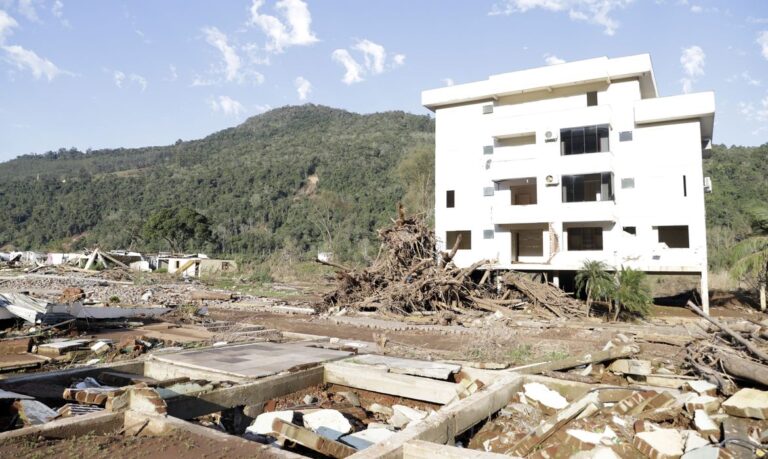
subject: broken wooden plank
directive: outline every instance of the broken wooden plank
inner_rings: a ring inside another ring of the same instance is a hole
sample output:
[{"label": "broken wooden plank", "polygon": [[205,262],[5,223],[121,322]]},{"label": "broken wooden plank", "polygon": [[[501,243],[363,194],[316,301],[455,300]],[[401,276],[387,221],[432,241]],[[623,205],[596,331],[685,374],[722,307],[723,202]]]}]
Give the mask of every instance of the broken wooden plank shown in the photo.
[{"label": "broken wooden plank", "polygon": [[403,457],[403,445],[407,442],[413,440],[421,440],[443,444],[454,442],[456,436],[464,432],[508,404],[511,399],[520,388],[523,381],[522,377],[513,374],[504,376],[498,379],[485,388],[464,399],[442,408],[417,424],[397,433],[388,439],[371,446],[355,455],[355,459],[398,459]]},{"label": "broken wooden plank", "polygon": [[357,450],[344,444],[322,436],[308,429],[286,422],[279,418],[275,418],[273,422],[273,430],[278,437],[294,442],[324,455],[339,459],[342,459],[355,454]]},{"label": "broken wooden plank", "polygon": [[201,300],[224,301],[228,301],[233,298],[233,294],[229,292],[220,292],[201,290],[193,290],[190,295],[192,300]]},{"label": "broken wooden plank", "polygon": [[464,393],[464,388],[457,384],[406,375],[388,373],[386,370],[343,362],[325,363],[325,382],[392,395],[441,404],[446,404],[459,398],[459,394]]},{"label": "broken wooden plank", "polygon": [[522,374],[538,374],[547,371],[552,371],[563,370],[593,363],[598,363],[610,360],[627,357],[640,351],[635,345],[625,345],[623,346],[613,347],[607,350],[594,352],[585,353],[577,356],[559,360],[550,361],[535,363],[511,368],[508,370]]},{"label": "broken wooden plank", "polygon": [[688,308],[692,310],[730,336],[740,344],[744,346],[751,353],[764,362],[768,362],[768,354],[758,348],[751,342],[743,337],[738,333],[732,330],[724,324],[706,314],[689,300],[687,303]]},{"label": "broken wooden plank", "polygon": [[575,401],[568,406],[552,416],[527,435],[512,447],[507,453],[519,456],[526,456],[534,449],[545,441],[554,433],[581,413],[585,408],[591,404],[598,403],[598,395],[594,392],[590,392],[583,397]]}]

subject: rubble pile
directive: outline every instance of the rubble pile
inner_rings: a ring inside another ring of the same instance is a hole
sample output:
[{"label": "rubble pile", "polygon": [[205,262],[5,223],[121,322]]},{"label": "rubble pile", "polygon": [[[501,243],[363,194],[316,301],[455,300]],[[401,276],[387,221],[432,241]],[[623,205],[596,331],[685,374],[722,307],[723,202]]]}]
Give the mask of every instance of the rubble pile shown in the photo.
[{"label": "rubble pile", "polygon": [[[685,370],[661,361],[633,359],[616,359],[608,364],[583,366],[564,373],[546,373],[563,381],[528,382],[523,384],[508,405],[466,438],[466,446],[472,449],[524,457],[553,458],[613,458],[636,457],[667,458],[703,458],[764,457],[768,448],[768,409],[768,392],[750,387],[731,387],[733,393],[723,393],[716,384],[684,374]],[[573,383],[581,380],[588,380],[595,384]]]},{"label": "rubble pile", "polygon": [[452,261],[461,242],[460,236],[449,252],[438,253],[434,233],[417,217],[406,217],[400,206],[399,217],[391,226],[378,231],[381,244],[379,255],[372,265],[360,270],[353,270],[338,264],[320,260],[318,262],[337,268],[337,288],[324,296],[325,307],[340,306],[362,311],[375,311],[400,315],[426,314],[439,312],[462,313],[481,311],[506,313],[510,309],[530,306],[539,315],[545,317],[580,317],[586,315],[581,303],[550,284],[535,282],[518,273],[509,273],[502,277],[499,286],[490,285],[488,270],[479,282],[471,278],[474,271],[491,262],[485,259],[465,268],[458,268]]}]

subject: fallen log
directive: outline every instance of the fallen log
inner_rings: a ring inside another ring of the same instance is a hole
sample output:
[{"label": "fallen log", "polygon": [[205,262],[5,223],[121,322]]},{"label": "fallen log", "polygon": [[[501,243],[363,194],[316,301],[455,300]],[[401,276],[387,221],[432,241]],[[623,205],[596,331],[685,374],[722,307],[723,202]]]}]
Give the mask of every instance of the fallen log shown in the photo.
[{"label": "fallen log", "polygon": [[716,354],[721,363],[723,368],[730,376],[748,380],[758,383],[764,386],[768,386],[768,366],[757,363],[719,350]]},{"label": "fallen log", "polygon": [[748,351],[764,362],[768,362],[768,354],[759,349],[752,343],[747,340],[724,324],[713,318],[705,314],[703,311],[690,301],[687,302],[687,307],[711,323],[730,336],[739,343],[743,345]]}]

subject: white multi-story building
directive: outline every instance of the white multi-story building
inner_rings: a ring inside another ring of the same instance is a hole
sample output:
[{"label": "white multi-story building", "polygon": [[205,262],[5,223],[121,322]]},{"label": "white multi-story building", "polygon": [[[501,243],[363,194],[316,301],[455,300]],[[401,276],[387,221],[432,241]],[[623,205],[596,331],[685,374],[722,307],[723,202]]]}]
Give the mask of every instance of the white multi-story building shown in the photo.
[{"label": "white multi-story building", "polygon": [[461,236],[455,262],[462,267],[484,259],[491,260],[490,268],[546,273],[554,283],[578,270],[585,260],[601,260],[613,267],[625,266],[651,273],[689,274],[701,277],[702,304],[708,309],[704,194],[711,186],[702,171],[702,157],[710,152],[715,106],[713,92],[659,97],[649,54],[610,59],[605,57],[495,75],[486,80],[423,91],[422,103],[436,115],[435,187],[436,191],[435,228],[444,249],[450,249]]}]

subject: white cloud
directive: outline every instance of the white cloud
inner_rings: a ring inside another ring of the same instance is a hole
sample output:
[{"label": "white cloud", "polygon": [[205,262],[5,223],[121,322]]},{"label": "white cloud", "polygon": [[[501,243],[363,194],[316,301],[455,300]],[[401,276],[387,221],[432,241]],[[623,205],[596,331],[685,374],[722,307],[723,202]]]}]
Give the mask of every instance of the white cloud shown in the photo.
[{"label": "white cloud", "polygon": [[682,91],[686,94],[692,92],[693,88],[693,80],[689,78],[681,78],[680,82],[682,86]]},{"label": "white cloud", "polygon": [[234,49],[229,45],[227,36],[215,27],[205,27],[201,30],[205,33],[207,43],[219,50],[221,52],[224,63],[224,73],[227,81],[234,81],[238,79],[241,66],[241,62],[240,58]]},{"label": "white cloud", "polygon": [[690,93],[693,89],[693,85],[697,80],[697,76],[703,76],[706,56],[701,47],[695,45],[684,49],[683,49],[680,60],[685,76],[680,80],[682,87],[683,93]]},{"label": "white cloud", "polygon": [[114,70],[112,75],[114,84],[119,88],[124,88],[126,81],[138,85],[143,93],[146,89],[148,84],[147,79],[142,76],[138,74],[132,73],[127,75],[123,72],[118,70]]},{"label": "white cloud", "polygon": [[123,72],[119,71],[114,71],[113,74],[113,79],[114,83],[118,88],[122,88],[125,80],[126,76]]},{"label": "white cloud", "polygon": [[754,78],[750,75],[748,71],[745,71],[741,73],[741,77],[748,85],[753,86],[759,86],[761,85],[761,81]]},{"label": "white cloud", "polygon": [[539,9],[557,13],[567,12],[570,19],[584,21],[602,26],[605,34],[614,35],[620,24],[611,16],[615,10],[625,8],[635,0],[503,0],[493,6],[490,15],[509,15],[517,13],[524,13],[530,10]]},{"label": "white cloud", "polygon": [[753,122],[764,123],[768,122],[768,95],[759,102],[758,108],[756,108],[752,102],[747,103],[743,102],[739,102],[739,112],[744,116],[747,121]]},{"label": "white cloud", "polygon": [[61,70],[49,60],[39,56],[33,51],[29,50],[17,45],[1,46],[5,53],[5,60],[9,63],[15,66],[21,70],[27,69],[31,71],[35,79],[39,79],[44,76],[50,81],[64,73],[68,73]]},{"label": "white cloud", "polygon": [[55,0],[51,8],[51,13],[56,17],[61,19],[63,16],[63,9],[64,5],[62,0]]},{"label": "white cloud", "polygon": [[148,82],[147,81],[143,76],[136,74],[130,74],[129,76],[130,80],[140,86],[143,93],[146,90]]},{"label": "white cloud", "polygon": [[209,101],[209,105],[214,112],[220,112],[228,116],[239,116],[246,111],[245,110],[244,106],[239,102],[227,96],[218,96],[218,98],[214,98]]},{"label": "white cloud", "polygon": [[332,52],[332,59],[345,67],[345,73],[342,79],[342,82],[348,85],[364,81],[363,75],[364,71],[363,67],[354,59],[346,49],[338,49]]},{"label": "white cloud", "polygon": [[549,65],[554,65],[566,63],[566,61],[565,60],[560,58],[555,55],[547,54],[543,55],[546,64]]},{"label": "white cloud", "polygon": [[761,31],[758,35],[756,42],[760,45],[762,54],[765,59],[768,60],[768,31]]},{"label": "white cloud", "polygon": [[262,13],[258,10],[264,5],[264,0],[253,0],[250,10],[250,16],[249,24],[259,27],[268,36],[268,41],[265,47],[269,52],[280,53],[286,48],[292,46],[301,46],[310,45],[319,41],[311,29],[311,15],[306,3],[301,0],[280,0],[275,3],[275,10],[283,16],[283,21],[277,17]]},{"label": "white cloud", "polygon": [[18,12],[24,16],[31,21],[35,22],[39,22],[39,18],[35,9],[34,0],[18,0]]},{"label": "white cloud", "polygon": [[444,78],[441,80],[445,86],[453,86],[455,83],[453,79],[451,78]]},{"label": "white cloud", "polygon": [[12,35],[12,29],[18,27],[18,24],[14,18],[13,18],[4,11],[0,9],[0,44],[2,44],[7,36]]},{"label": "white cloud", "polygon": [[305,78],[300,76],[295,79],[294,83],[298,94],[299,100],[303,101],[307,99],[308,96],[312,89],[311,83]]},{"label": "white cloud", "polygon": [[703,8],[699,5],[692,5],[690,9],[691,12],[695,13],[699,13],[703,12]]},{"label": "white cloud", "polygon": [[382,73],[388,69],[392,69],[405,65],[406,56],[403,54],[395,54],[389,61],[385,47],[369,40],[365,39],[359,41],[350,49],[361,52],[364,62],[363,66],[345,49],[338,49],[333,52],[332,56],[333,60],[342,64],[346,70],[345,76],[342,80],[345,84],[350,84],[363,81],[366,74],[377,75]]},{"label": "white cloud", "polygon": [[373,75],[383,73],[386,59],[386,49],[381,45],[366,39],[358,42],[353,48],[354,49],[362,52],[364,56],[365,66]]},{"label": "white cloud", "polygon": [[686,74],[690,77],[694,77],[704,75],[705,54],[701,47],[697,46],[693,46],[684,49],[680,59],[680,61]]}]

